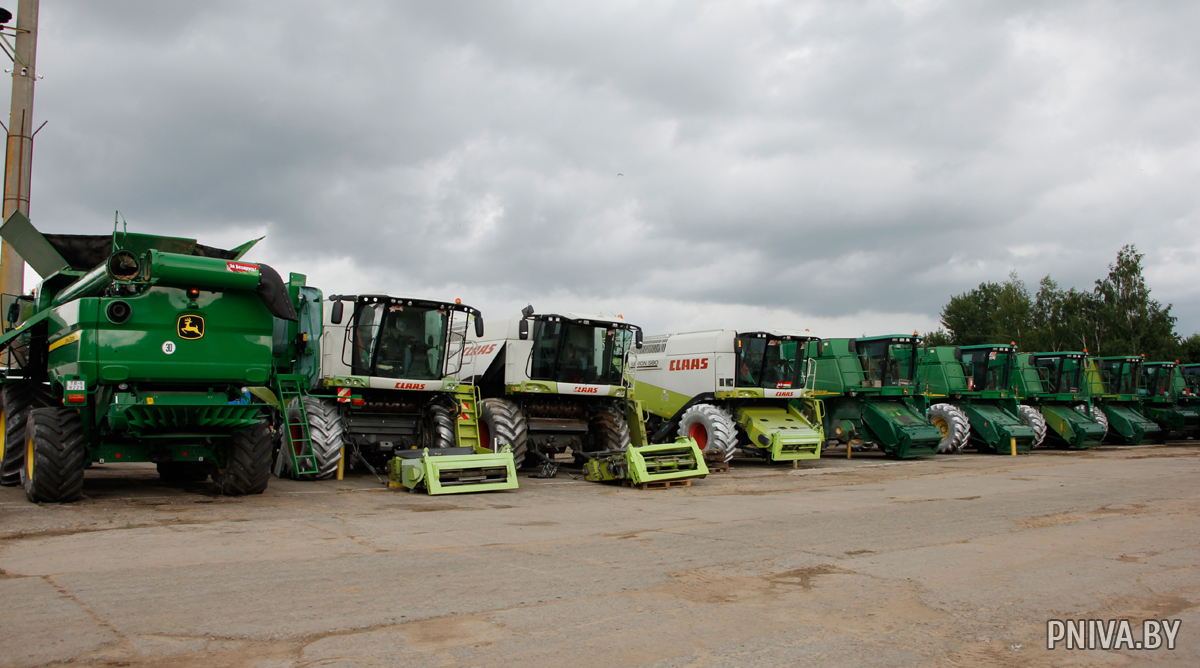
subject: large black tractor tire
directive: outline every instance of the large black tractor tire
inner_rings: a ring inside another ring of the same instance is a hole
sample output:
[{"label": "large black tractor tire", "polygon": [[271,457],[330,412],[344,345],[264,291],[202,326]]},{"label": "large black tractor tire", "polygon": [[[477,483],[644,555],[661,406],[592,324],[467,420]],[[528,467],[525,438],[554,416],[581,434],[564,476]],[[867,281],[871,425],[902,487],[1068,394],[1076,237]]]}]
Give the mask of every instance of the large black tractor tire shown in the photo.
[{"label": "large black tractor tire", "polygon": [[239,495],[260,494],[266,489],[271,473],[272,437],[267,423],[264,419],[249,429],[234,433],[228,440],[225,467],[213,474],[213,480],[220,493],[233,496]]},{"label": "large black tractor tire", "polygon": [[165,482],[202,482],[208,478],[210,470],[206,464],[199,462],[184,462],[173,461],[169,462],[160,462],[155,465],[161,480]]},{"label": "large black tractor tire", "polygon": [[52,406],[53,400],[46,385],[32,381],[5,383],[0,390],[0,401],[2,405],[0,412],[0,486],[15,486],[21,483],[21,469],[25,461],[26,442],[25,433],[26,422],[30,409]]},{"label": "large black tractor tire", "polygon": [[960,453],[970,441],[970,424],[969,419],[960,407],[949,404],[942,403],[930,406],[926,413],[926,419],[942,432],[943,437],[938,446],[937,450],[938,454]]},{"label": "large black tractor tire", "polygon": [[1090,407],[1086,404],[1080,404],[1076,410],[1090,417],[1094,421],[1104,426],[1105,432],[1101,439],[1101,443],[1107,435],[1109,430],[1109,419],[1100,406],[1095,405]]},{"label": "large black tractor tire", "polygon": [[88,459],[83,427],[78,411],[66,408],[50,407],[32,409],[27,420],[25,442],[26,447],[25,462],[21,469],[21,482],[28,499],[34,502],[72,502],[82,497],[84,471]]},{"label": "large black tractor tire", "polygon": [[455,416],[448,407],[437,403],[426,406],[421,421],[420,447],[433,449],[455,447],[456,443],[456,438],[454,421]]},{"label": "large black tractor tire", "polygon": [[344,431],[344,423],[336,401],[319,397],[305,396],[304,403],[308,418],[309,432],[317,473],[303,476],[306,479],[331,479],[335,477],[345,444]]},{"label": "large black tractor tire", "polygon": [[491,449],[493,440],[500,445],[511,445],[515,465],[519,469],[525,461],[528,445],[528,428],[523,412],[514,402],[500,398],[490,398],[479,401],[479,417],[480,445]]},{"label": "large black tractor tire", "polygon": [[694,438],[707,459],[726,463],[732,459],[738,442],[736,424],[727,412],[711,404],[697,404],[688,409],[679,420],[678,436]]},{"label": "large black tractor tire", "polygon": [[[583,451],[587,453],[594,452],[602,452],[625,451],[631,443],[630,428],[623,412],[613,405],[607,405],[591,415],[589,419],[589,431],[587,436],[584,440]],[[574,458],[581,465],[587,461],[587,456],[578,455]]]},{"label": "large black tractor tire", "polygon": [[1034,431],[1034,440],[1031,446],[1031,449],[1042,445],[1047,435],[1048,429],[1048,424],[1043,414],[1035,407],[1021,404],[1018,408],[1018,416],[1020,420]]}]

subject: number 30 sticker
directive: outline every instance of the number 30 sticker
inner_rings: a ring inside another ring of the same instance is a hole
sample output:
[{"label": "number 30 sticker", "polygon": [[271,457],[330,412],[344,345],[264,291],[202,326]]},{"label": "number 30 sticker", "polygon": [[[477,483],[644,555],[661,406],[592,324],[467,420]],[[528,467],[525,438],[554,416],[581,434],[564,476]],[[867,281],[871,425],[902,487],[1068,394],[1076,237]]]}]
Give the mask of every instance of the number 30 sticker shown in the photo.
[{"label": "number 30 sticker", "polygon": [[170,355],[174,353],[176,348],[176,344],[171,341],[167,341],[162,344],[162,350],[165,354]]}]

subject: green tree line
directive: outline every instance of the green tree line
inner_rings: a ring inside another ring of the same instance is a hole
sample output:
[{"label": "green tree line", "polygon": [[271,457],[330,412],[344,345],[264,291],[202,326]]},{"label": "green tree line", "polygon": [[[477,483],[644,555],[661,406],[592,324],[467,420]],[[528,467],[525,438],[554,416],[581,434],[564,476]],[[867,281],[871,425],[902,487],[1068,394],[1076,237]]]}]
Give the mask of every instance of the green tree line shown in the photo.
[{"label": "green tree line", "polygon": [[1150,360],[1180,360],[1184,362],[1200,362],[1200,332],[1183,339],[1175,331],[1176,317],[1171,314],[1172,304],[1163,305],[1152,298],[1143,278],[1143,255],[1132,245],[1126,245],[1119,252],[1106,277],[1096,280],[1093,290],[1063,289],[1048,275],[1041,280],[1034,294],[1014,272],[1002,283],[986,282],[967,292],[953,296],[941,311],[942,329],[925,334],[928,345],[971,345],[1014,341],[1024,351],[1086,351],[1097,356],[1144,354]]}]

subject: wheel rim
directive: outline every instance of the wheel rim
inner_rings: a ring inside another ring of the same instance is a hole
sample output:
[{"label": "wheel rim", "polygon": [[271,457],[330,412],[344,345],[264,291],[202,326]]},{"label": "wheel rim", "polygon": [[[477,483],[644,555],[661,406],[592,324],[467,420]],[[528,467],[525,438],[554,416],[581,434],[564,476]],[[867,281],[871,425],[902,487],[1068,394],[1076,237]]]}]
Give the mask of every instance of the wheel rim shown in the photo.
[{"label": "wheel rim", "polygon": [[943,417],[935,417],[932,421],[933,425],[938,428],[941,433],[943,439],[949,437],[950,433],[949,423]]},{"label": "wheel rim", "polygon": [[691,425],[688,430],[688,436],[695,440],[700,450],[705,450],[707,443],[707,430],[703,424],[697,422]]},{"label": "wheel rim", "polygon": [[478,427],[480,442],[481,446],[490,450],[493,448],[492,440],[489,427],[486,421],[480,420],[478,423]]},{"label": "wheel rim", "polygon": [[26,452],[26,462],[25,464],[27,479],[32,480],[34,469],[34,443],[31,425],[27,424],[27,429],[29,429],[30,433],[27,437]]}]

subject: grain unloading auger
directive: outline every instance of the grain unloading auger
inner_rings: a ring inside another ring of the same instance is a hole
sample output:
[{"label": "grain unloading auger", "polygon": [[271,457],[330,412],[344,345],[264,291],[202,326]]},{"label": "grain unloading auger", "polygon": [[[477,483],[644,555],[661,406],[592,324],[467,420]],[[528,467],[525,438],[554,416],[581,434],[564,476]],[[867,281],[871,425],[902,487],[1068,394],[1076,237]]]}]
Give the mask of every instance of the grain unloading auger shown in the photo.
[{"label": "grain unloading auger", "polygon": [[540,467],[542,478],[554,475],[560,465],[557,456],[569,454],[574,463],[584,468],[586,479],[598,482],[623,481],[642,484],[701,477],[709,473],[694,439],[680,438],[668,443],[651,443],[645,436],[644,411],[633,397],[625,374],[629,352],[641,344],[641,329],[620,319],[573,313],[536,313],[531,305],[504,325],[493,339],[477,333],[469,339],[459,377],[480,387],[480,425],[485,441],[512,446],[517,466]]},{"label": "grain unloading auger", "polygon": [[76,500],[82,495],[84,470],[91,463],[155,462],[163,479],[199,482],[211,476],[220,493],[253,494],[264,491],[270,475],[271,439],[268,420],[243,392],[245,387],[269,382],[272,371],[272,335],[274,319],[294,320],[296,316],[281,277],[270,266],[240,261],[255,241],[229,251],[203,246],[190,239],[117,232],[105,236],[41,235],[21,213],[14,213],[5,223],[0,233],[44,280],[32,296],[17,296],[8,313],[0,349],[7,349],[9,365],[0,381],[3,385],[3,485],[21,483],[31,501],[59,502]]},{"label": "grain unloading auger", "polygon": [[1134,445],[1160,439],[1163,435],[1160,426],[1144,415],[1140,396],[1141,370],[1144,360],[1139,356],[1111,356],[1089,359],[1085,367],[1085,375],[1093,408],[1099,407],[1100,413],[1096,415],[1098,420],[1101,414],[1107,421],[1108,430],[1106,441]]},{"label": "grain unloading auger", "polygon": [[1009,454],[1014,442],[1017,452],[1028,452],[1039,439],[1038,424],[1032,410],[1021,410],[1011,381],[1017,352],[1015,345],[996,344],[975,346],[922,348],[919,353],[917,381],[928,419],[946,435],[939,447],[939,452],[959,452],[972,445],[983,452]]},{"label": "grain unloading auger", "polygon": [[484,325],[478,310],[463,304],[376,294],[331,296],[326,303],[319,289],[304,285],[305,276],[293,273],[287,288],[299,315],[297,323],[277,322],[276,341],[278,380],[270,401],[280,407],[282,437],[275,464],[275,473],[300,478],[330,478],[339,474],[349,460],[373,471],[385,469],[394,486],[445,494],[518,488],[512,452],[480,439],[476,387],[453,379],[461,363],[468,320],[481,335]]},{"label": "grain unloading auger", "polygon": [[1107,421],[1102,410],[1090,404],[1091,396],[1084,372],[1087,365],[1087,357],[1085,352],[1050,352],[1044,353],[1018,354],[1016,359],[1015,386],[1024,416],[1039,435],[1034,444],[1036,446],[1045,442],[1056,447],[1082,449],[1100,445],[1108,429]]},{"label": "grain unloading auger", "polygon": [[824,430],[827,437],[859,450],[872,443],[889,456],[901,459],[935,455],[943,433],[927,420],[917,406],[916,368],[920,338],[916,336],[890,335],[856,339],[825,339],[807,343],[806,354],[815,366],[814,396],[820,398],[825,408]]},{"label": "grain unloading auger", "polygon": [[804,344],[816,338],[799,332],[782,331],[739,332],[732,330],[715,330],[649,337],[630,362],[635,394],[649,413],[648,426],[656,432],[648,438],[652,442],[664,439],[673,433],[694,439],[709,461],[728,462],[739,449],[745,456],[777,461],[793,461],[819,458],[824,437],[822,404],[812,396],[812,368],[803,361]]}]

